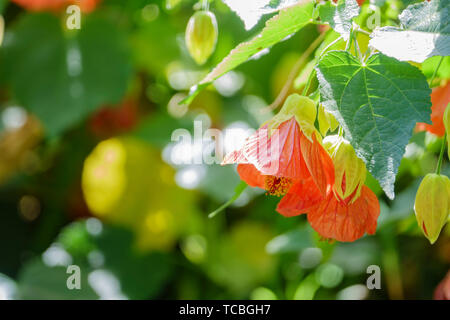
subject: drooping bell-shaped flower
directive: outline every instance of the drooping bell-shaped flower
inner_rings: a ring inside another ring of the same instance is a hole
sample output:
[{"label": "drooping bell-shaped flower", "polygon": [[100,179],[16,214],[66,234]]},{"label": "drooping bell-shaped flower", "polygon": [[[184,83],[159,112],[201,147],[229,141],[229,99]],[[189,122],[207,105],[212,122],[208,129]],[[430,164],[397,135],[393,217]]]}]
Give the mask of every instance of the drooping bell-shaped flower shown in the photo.
[{"label": "drooping bell-shaped flower", "polygon": [[335,195],[331,194],[324,200],[310,210],[307,215],[308,220],[311,225],[322,237],[327,238],[335,239],[339,241],[355,241],[364,235],[364,233],[370,234],[374,234],[376,230],[377,221],[380,211],[379,201],[374,193],[366,186],[362,186],[360,196],[354,202],[348,203],[337,198]]},{"label": "drooping bell-shaped flower", "polygon": [[432,245],[437,239],[450,214],[450,180],[447,176],[438,174],[431,173],[426,175],[422,181],[417,192],[415,202],[414,208],[418,225]]},{"label": "drooping bell-shaped flower", "polygon": [[325,138],[323,144],[330,153],[334,163],[335,181],[331,192],[327,193],[325,197],[321,197],[316,185],[309,179],[295,185],[283,199],[278,203],[277,211],[285,216],[293,216],[306,213],[309,223],[322,237],[334,239],[341,241],[353,241],[361,237],[366,233],[371,234],[375,233],[380,207],[377,197],[368,187],[363,185],[366,177],[366,171],[364,163],[356,155],[350,144],[342,138],[335,136]]},{"label": "drooping bell-shaped flower", "polygon": [[306,213],[308,220],[312,227],[324,238],[335,239],[339,241],[354,241],[361,237],[366,233],[371,234],[375,234],[380,209],[379,202],[375,194],[366,186],[362,186],[359,196],[352,202],[341,200],[335,193],[331,192],[324,198],[319,196],[315,185],[308,181],[304,183],[295,186],[290,191],[280,202],[277,208],[278,212],[288,217]]},{"label": "drooping bell-shaped flower", "polygon": [[247,139],[242,148],[227,155],[222,164],[239,163],[237,170],[242,180],[251,186],[265,189],[268,194],[280,196],[285,195],[297,182],[310,179],[315,186],[318,193],[324,196],[330,191],[334,181],[334,170],[331,158],[321,144],[321,138],[314,126],[316,115],[316,109],[315,104],[310,98],[294,94],[287,98],[280,112],[270,120],[265,123],[251,136]]},{"label": "drooping bell-shaped flower", "polygon": [[349,142],[343,138],[336,135],[331,136],[327,136],[323,141],[324,146],[327,150],[332,158],[335,169],[335,184],[334,189],[341,200],[346,200],[351,196],[348,200],[352,202],[360,196],[362,185],[363,187],[366,177],[366,167],[363,161],[359,158],[357,156],[353,148]]}]

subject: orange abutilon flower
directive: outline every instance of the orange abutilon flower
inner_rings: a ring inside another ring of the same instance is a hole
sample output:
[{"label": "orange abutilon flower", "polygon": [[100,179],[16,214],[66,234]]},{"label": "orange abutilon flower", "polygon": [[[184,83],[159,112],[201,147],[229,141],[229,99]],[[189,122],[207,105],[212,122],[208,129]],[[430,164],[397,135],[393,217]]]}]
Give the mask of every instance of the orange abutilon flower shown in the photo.
[{"label": "orange abutilon flower", "polygon": [[306,214],[311,225],[322,237],[335,239],[341,241],[353,241],[361,237],[366,233],[374,234],[380,209],[377,197],[364,183],[366,175],[366,169],[362,160],[357,157],[355,151],[347,141],[337,136],[327,137],[322,143],[320,134],[314,127],[317,112],[314,101],[297,94],[290,95],[279,113],[272,119],[267,122],[253,135],[248,138],[242,148],[227,155],[222,164],[238,163],[237,170],[241,178],[250,186],[265,189],[269,195],[283,196],[277,207],[278,212],[288,217]]},{"label": "orange abutilon flower", "polygon": [[11,1],[23,7],[28,10],[35,11],[43,11],[48,10],[55,11],[60,10],[70,5],[74,4],[80,6],[81,11],[86,12],[92,12],[101,0],[13,0]]},{"label": "orange abutilon flower", "polygon": [[305,183],[302,188],[298,188],[295,193],[290,193],[281,200],[276,210],[286,216],[292,216],[306,213],[308,221],[311,225],[322,237],[327,238],[335,239],[339,241],[354,241],[361,237],[366,233],[371,234],[375,233],[377,224],[377,220],[380,210],[379,202],[375,194],[366,186],[362,186],[360,196],[353,202],[347,202],[339,198],[332,192],[317,202],[317,199],[311,199],[311,195],[315,195],[314,186],[309,183]]},{"label": "orange abutilon flower", "polygon": [[335,183],[332,189],[325,197],[317,197],[318,191],[314,184],[307,180],[293,188],[279,203],[277,211],[286,216],[290,216],[302,214],[307,214],[307,218],[311,225],[322,237],[335,239],[341,241],[353,241],[361,237],[366,233],[374,234],[376,230],[377,220],[380,210],[379,202],[376,196],[368,187],[363,185],[366,177],[366,171],[364,163],[358,158],[348,142],[338,136],[331,136],[324,139],[324,144],[331,154],[334,163],[335,173]]},{"label": "orange abutilon flower", "polygon": [[297,94],[293,94],[287,98],[281,110],[277,115],[267,122],[253,135],[248,138],[242,148],[227,155],[222,164],[238,163],[237,170],[242,180],[253,187],[259,187],[266,190],[269,195],[283,196],[298,183],[307,179],[311,179],[315,185],[320,195],[324,196],[330,191],[334,181],[334,172],[332,160],[320,142],[321,138],[314,126],[316,115],[315,103],[310,99]]},{"label": "orange abutilon flower", "polygon": [[442,137],[445,133],[445,129],[443,119],[444,112],[450,100],[450,82],[448,82],[443,86],[434,88],[431,94],[432,109],[431,117],[432,125],[424,123],[418,123],[416,127],[418,131],[423,131],[425,130],[438,136]]}]

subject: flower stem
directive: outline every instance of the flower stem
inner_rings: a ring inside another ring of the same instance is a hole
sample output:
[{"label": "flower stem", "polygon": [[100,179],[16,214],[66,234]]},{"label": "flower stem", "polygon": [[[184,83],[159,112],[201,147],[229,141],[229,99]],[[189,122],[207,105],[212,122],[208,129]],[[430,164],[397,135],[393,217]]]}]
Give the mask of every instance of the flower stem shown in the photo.
[{"label": "flower stem", "polygon": [[305,97],[308,92],[312,79],[313,78],[315,74],[315,70],[313,69],[308,78],[307,83],[306,83],[302,93],[303,97],[304,95]]},{"label": "flower stem", "polygon": [[363,62],[362,54],[359,47],[357,40],[357,37],[354,37],[354,41],[355,49],[355,53],[358,57],[361,62]]},{"label": "flower stem", "polygon": [[327,50],[343,38],[341,37],[343,36],[339,36],[338,38],[333,41],[324,48],[319,55],[319,59],[325,54]]},{"label": "flower stem", "polygon": [[442,56],[439,61],[437,66],[431,78],[429,84],[431,88],[431,86],[436,76],[439,69],[444,58],[444,56]]},{"label": "flower stem", "polygon": [[201,0],[202,10],[207,11],[209,11],[209,0]]},{"label": "flower stem", "polygon": [[354,32],[353,25],[350,31],[350,35],[346,45],[345,51],[349,51],[349,50],[351,46],[351,44],[353,40],[353,34]]},{"label": "flower stem", "polygon": [[292,69],[283,87],[278,95],[272,104],[271,104],[265,108],[261,109],[261,113],[265,113],[275,109],[284,101],[288,94],[296,77],[300,71],[304,64],[306,60],[312,53],[322,42],[325,36],[325,33],[321,33],[316,39],[304,52],[295,64]]},{"label": "flower stem", "polygon": [[356,29],[357,32],[362,33],[366,35],[370,36],[370,33],[360,28]]},{"label": "flower stem", "polygon": [[447,136],[445,133],[444,136],[441,147],[439,158],[436,170],[436,174],[440,174],[442,164],[444,155],[445,148]]}]

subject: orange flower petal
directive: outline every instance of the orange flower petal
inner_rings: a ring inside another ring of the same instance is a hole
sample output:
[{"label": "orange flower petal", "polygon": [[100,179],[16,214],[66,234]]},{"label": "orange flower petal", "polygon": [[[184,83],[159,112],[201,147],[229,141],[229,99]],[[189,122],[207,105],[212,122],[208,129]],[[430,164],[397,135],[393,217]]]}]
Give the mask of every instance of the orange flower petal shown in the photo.
[{"label": "orange flower petal", "polygon": [[377,220],[380,210],[379,202],[376,196],[367,186],[363,186],[361,190],[361,195],[353,204],[346,204],[338,200],[332,193],[323,201],[317,206],[312,209],[308,214],[308,220],[313,228],[321,235],[326,238],[332,238],[341,241],[354,241],[365,234],[363,233],[374,234],[376,230]]},{"label": "orange flower petal", "polygon": [[308,171],[301,155],[299,139],[301,131],[294,117],[282,124],[270,134],[269,130],[266,125],[256,131],[256,133],[248,138],[244,146],[241,150],[232,152],[225,157],[222,164],[239,163],[251,163],[263,174],[272,176],[290,178],[296,180],[308,177]]},{"label": "orange flower petal", "polygon": [[247,159],[244,157],[241,150],[237,150],[232,152],[231,152],[225,156],[221,164],[222,165],[232,164],[239,163],[239,164],[244,163],[248,163]]},{"label": "orange flower petal", "polygon": [[248,139],[243,149],[243,154],[248,161],[254,165],[259,171],[266,175],[291,178],[296,180],[304,178],[308,176],[306,168],[300,150],[300,137],[302,134],[298,124],[294,117],[289,120],[284,122],[270,134],[268,127],[264,126],[258,130],[255,134]]},{"label": "orange flower petal", "polygon": [[431,94],[432,109],[431,117],[432,125],[424,123],[418,123],[416,127],[417,131],[423,131],[425,130],[438,136],[442,137],[445,133],[445,129],[443,121],[443,115],[445,110],[447,106],[450,101],[450,81],[445,86],[434,88]]},{"label": "orange flower petal", "polygon": [[324,148],[317,140],[314,134],[312,135],[313,143],[309,140],[302,134],[300,139],[301,143],[301,151],[307,167],[313,179],[323,196],[325,196],[331,189],[334,184],[334,166],[331,158]]},{"label": "orange flower petal", "polygon": [[237,171],[241,179],[242,180],[246,182],[249,186],[254,187],[258,187],[264,189],[265,183],[265,178],[253,165],[249,164],[239,164],[237,167]]},{"label": "orange flower petal", "polygon": [[288,192],[282,199],[279,203],[276,210],[281,214],[287,217],[290,217],[306,213],[314,206],[318,204],[323,198],[318,189],[314,181],[310,177],[309,179],[297,182],[292,186]]}]

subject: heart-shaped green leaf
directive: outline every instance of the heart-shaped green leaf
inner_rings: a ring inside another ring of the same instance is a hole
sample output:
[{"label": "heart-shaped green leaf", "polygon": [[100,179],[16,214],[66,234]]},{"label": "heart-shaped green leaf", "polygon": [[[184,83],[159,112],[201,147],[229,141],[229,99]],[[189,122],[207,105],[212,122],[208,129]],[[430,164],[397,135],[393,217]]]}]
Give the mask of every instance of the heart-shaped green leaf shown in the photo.
[{"label": "heart-shaped green leaf", "polygon": [[350,141],[359,157],[364,160],[368,169],[378,181],[389,198],[394,198],[394,185],[396,173],[407,144],[412,134],[412,130],[417,122],[430,122],[431,105],[430,96],[431,91],[423,74],[414,66],[380,54],[373,55],[363,64],[346,51],[330,51],[320,61],[316,69],[320,87],[321,101],[327,110],[335,116],[344,130],[346,138]]}]

